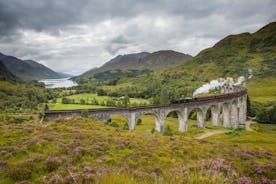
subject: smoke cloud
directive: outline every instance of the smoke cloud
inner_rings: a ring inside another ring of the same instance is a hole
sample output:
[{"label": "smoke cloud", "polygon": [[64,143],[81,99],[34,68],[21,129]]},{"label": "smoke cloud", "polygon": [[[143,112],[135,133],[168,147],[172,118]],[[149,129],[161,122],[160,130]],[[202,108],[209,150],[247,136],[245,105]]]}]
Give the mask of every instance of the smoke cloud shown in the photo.
[{"label": "smoke cloud", "polygon": [[[227,84],[229,85],[236,86],[240,85],[247,79],[243,76],[239,76],[237,80],[232,79],[234,78],[229,77],[225,78],[221,78],[214,80],[210,81],[209,83],[205,84],[194,91],[193,96],[201,94],[209,93],[209,91],[213,90],[217,90],[221,88],[223,86]],[[254,75],[249,75],[248,79],[252,77]]]}]

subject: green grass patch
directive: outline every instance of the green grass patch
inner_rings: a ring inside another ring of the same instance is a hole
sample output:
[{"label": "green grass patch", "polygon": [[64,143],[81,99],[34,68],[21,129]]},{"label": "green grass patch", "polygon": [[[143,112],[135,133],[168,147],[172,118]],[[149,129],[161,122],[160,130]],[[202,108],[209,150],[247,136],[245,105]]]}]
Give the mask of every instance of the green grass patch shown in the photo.
[{"label": "green grass patch", "polygon": [[89,105],[73,104],[65,104],[58,103],[54,104],[49,104],[49,109],[52,110],[67,110],[82,109],[92,109],[103,108],[107,108],[107,106],[93,105]]}]

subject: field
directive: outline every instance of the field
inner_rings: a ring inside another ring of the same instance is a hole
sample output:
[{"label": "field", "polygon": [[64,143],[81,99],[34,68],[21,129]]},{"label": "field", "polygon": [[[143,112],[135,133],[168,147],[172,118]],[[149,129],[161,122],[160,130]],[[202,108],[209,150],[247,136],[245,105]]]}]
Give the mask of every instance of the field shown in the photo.
[{"label": "field", "polygon": [[81,109],[90,109],[103,108],[107,108],[107,106],[95,105],[89,105],[73,104],[68,104],[57,103],[53,104],[49,104],[49,109],[52,110],[66,110]]},{"label": "field", "polygon": [[[124,119],[120,117],[113,117],[112,121],[118,122],[119,127],[114,127],[89,119],[74,119],[68,120],[60,119],[55,122],[38,123],[34,120],[22,123],[0,123],[0,183],[13,183],[22,181],[34,183],[160,183],[212,183],[216,184],[223,183],[245,183],[250,180],[254,183],[272,183],[276,175],[276,146],[276,125],[253,125],[252,131],[226,129],[208,126],[204,129],[196,129],[194,120],[189,121],[189,128],[187,133],[176,133],[177,127],[177,118],[167,118],[165,124],[169,124],[174,132],[174,136],[165,136],[157,132],[150,131],[154,126],[154,117],[147,115],[141,117],[142,121],[141,125],[137,125],[135,131],[123,130]],[[226,134],[215,135],[202,140],[193,139],[197,136],[215,129],[227,130]]]},{"label": "field", "polygon": [[[81,98],[82,99],[86,101],[86,102],[90,102],[95,99],[99,102],[100,105],[103,102],[107,102],[105,101],[110,100],[115,99],[115,98],[108,96],[98,96],[97,94],[93,94],[85,93],[83,94],[78,94],[74,95],[66,96],[66,98],[73,99],[74,99],[76,103],[80,103]],[[145,104],[149,103],[148,100],[144,99],[134,98],[130,98],[130,104],[135,104],[133,103],[141,104]],[[61,102],[61,98],[58,98],[57,101],[58,102],[60,103]]]},{"label": "field", "polygon": [[248,93],[251,99],[255,101],[262,102],[267,102],[276,101],[276,78],[266,78],[268,79],[259,80],[255,80],[249,81],[247,85],[248,89]]},{"label": "field", "polygon": [[[106,104],[107,102],[111,100],[114,101],[118,101],[116,98],[108,96],[98,96],[97,94],[93,94],[86,93],[82,94],[79,94],[66,96],[66,98],[73,100],[74,100],[74,104],[62,104],[62,98],[57,98],[56,103],[49,103],[49,109],[52,110],[63,110],[82,109],[102,108],[108,107]],[[145,99],[137,98],[130,98],[130,105],[131,105],[135,106],[140,105],[140,106],[149,104],[149,101]],[[96,100],[99,105],[91,105],[88,103],[91,103]],[[81,102],[81,98],[83,101],[84,99],[86,104],[80,104]],[[102,104],[104,104],[106,105],[102,105]]]}]

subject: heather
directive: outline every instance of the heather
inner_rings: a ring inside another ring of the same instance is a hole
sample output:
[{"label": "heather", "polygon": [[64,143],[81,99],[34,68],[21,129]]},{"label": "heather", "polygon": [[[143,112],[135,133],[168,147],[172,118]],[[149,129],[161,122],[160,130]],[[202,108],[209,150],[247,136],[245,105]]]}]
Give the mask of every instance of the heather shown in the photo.
[{"label": "heather", "polygon": [[[140,125],[137,125],[137,131],[124,130],[125,121],[118,117],[112,118],[111,122],[115,123],[119,126],[111,126],[109,122],[105,124],[91,119],[82,118],[65,120],[61,119],[54,122],[48,122],[40,123],[35,120],[30,120],[22,123],[0,122],[0,183],[110,183],[242,183],[275,183],[276,167],[275,145],[276,141],[276,129],[274,125],[256,124],[251,127],[253,131],[241,130],[237,133],[228,133],[212,136],[202,140],[193,138],[205,131],[213,131],[209,126],[203,130],[195,128],[192,121],[188,122],[192,124],[186,133],[176,133],[177,118],[169,118],[166,122],[171,130],[170,134],[166,135],[151,131],[154,121],[148,116],[142,116]],[[234,132],[230,129],[224,129],[229,132]]]}]

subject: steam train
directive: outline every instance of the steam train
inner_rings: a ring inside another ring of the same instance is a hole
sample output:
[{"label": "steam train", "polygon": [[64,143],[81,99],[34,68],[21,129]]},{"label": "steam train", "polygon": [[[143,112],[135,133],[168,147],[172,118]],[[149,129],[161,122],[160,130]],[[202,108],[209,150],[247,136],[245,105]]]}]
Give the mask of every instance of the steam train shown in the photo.
[{"label": "steam train", "polygon": [[243,95],[246,94],[246,90],[240,90],[242,91],[230,93],[218,95],[212,96],[201,97],[191,98],[177,99],[170,102],[173,104],[187,103],[196,102],[201,102],[210,101],[218,99],[218,100],[221,99],[225,99],[229,98],[238,97]]}]

